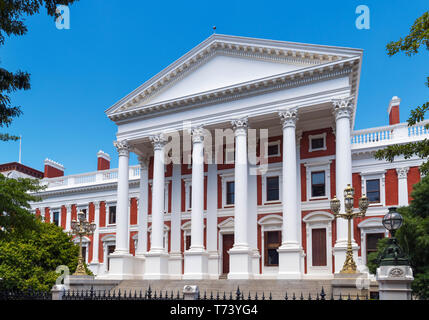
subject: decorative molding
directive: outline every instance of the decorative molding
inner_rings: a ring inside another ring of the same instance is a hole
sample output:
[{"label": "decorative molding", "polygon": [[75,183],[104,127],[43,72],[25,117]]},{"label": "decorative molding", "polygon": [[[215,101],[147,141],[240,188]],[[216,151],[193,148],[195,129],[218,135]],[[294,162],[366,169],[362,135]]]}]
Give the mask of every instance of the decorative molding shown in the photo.
[{"label": "decorative molding", "polygon": [[57,169],[64,172],[65,169],[63,165],[48,158],[47,157],[44,161],[44,165],[46,166],[46,165]]},{"label": "decorative molding", "polygon": [[292,108],[287,110],[281,111],[279,111],[279,116],[282,123],[283,130],[284,129],[288,127],[292,127],[294,128],[296,127],[296,123],[298,119],[298,115],[297,108]]},{"label": "decorative molding", "polygon": [[116,148],[118,152],[119,156],[129,156],[130,146],[127,140],[122,140],[120,141],[114,141],[113,143]]},{"label": "decorative molding", "polygon": [[144,155],[139,155],[138,157],[138,161],[140,165],[140,168],[144,170],[145,169],[147,170],[149,165],[150,157],[150,156],[146,154]]},{"label": "decorative molding", "polygon": [[351,96],[343,98],[337,99],[332,99],[333,109],[333,113],[335,117],[336,120],[343,118],[346,118],[351,119],[353,113],[354,95],[351,95]]},{"label": "decorative molding", "polygon": [[199,126],[191,129],[192,141],[194,143],[200,143],[204,142],[204,130],[203,126]]},{"label": "decorative molding", "polygon": [[101,150],[99,150],[99,152],[97,154],[97,158],[102,158],[108,161],[112,160],[111,159],[110,155]]},{"label": "decorative molding", "polygon": [[397,176],[398,174],[398,179],[407,179],[407,175],[410,168],[408,167],[403,167],[401,168],[396,168]]},{"label": "decorative molding", "polygon": [[167,139],[163,133],[161,133],[159,134],[150,136],[149,138],[152,144],[153,144],[154,150],[159,150],[163,148],[167,142]]}]

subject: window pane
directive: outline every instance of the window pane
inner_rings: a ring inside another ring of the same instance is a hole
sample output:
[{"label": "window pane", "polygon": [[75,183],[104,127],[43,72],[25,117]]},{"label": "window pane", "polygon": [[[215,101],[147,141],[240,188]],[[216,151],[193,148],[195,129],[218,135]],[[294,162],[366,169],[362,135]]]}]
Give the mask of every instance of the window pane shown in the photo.
[{"label": "window pane", "polygon": [[267,183],[267,201],[278,200],[279,200],[279,177],[277,176],[275,177],[267,177],[266,181]]},{"label": "window pane", "polygon": [[229,181],[231,182],[227,182],[226,188],[227,186],[227,192],[226,203],[229,204],[234,204],[234,189],[235,185],[234,181]]},{"label": "window pane", "polygon": [[278,266],[278,254],[277,250],[281,244],[281,231],[266,231],[268,232],[264,232],[265,252],[265,265],[270,266]]},{"label": "window pane", "polygon": [[58,226],[59,224],[59,212],[54,212],[53,216],[53,220],[54,224]]},{"label": "window pane", "polygon": [[314,149],[320,149],[324,147],[324,139],[322,138],[314,138],[316,139],[311,139],[311,148]]},{"label": "window pane", "polygon": [[311,173],[312,191],[312,197],[316,197],[325,196],[325,173],[326,172],[323,171],[319,172],[313,172]]},{"label": "window pane", "polygon": [[376,203],[380,202],[380,181],[379,179],[376,179],[372,180],[367,180],[366,183],[366,189],[367,193],[366,195],[368,198],[369,202]]},{"label": "window pane", "polygon": [[268,249],[268,265],[278,265],[278,254],[277,249]]},{"label": "window pane", "polygon": [[116,206],[110,206],[109,209],[109,224],[115,224],[116,222]]},{"label": "window pane", "polygon": [[268,155],[277,155],[279,154],[278,150],[279,146],[278,144],[273,144],[275,145],[269,145],[268,148]]}]

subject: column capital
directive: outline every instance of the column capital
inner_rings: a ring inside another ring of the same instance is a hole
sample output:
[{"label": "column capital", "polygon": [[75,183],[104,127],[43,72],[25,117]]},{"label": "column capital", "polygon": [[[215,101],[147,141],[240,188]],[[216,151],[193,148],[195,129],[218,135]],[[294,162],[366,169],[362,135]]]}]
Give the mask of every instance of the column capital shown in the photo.
[{"label": "column capital", "polygon": [[99,209],[100,207],[100,205],[101,201],[99,200],[94,201],[92,202],[94,206],[95,209]]},{"label": "column capital", "polygon": [[343,98],[337,99],[333,99],[331,100],[333,107],[333,114],[335,115],[335,119],[337,120],[341,118],[351,118],[353,110],[354,96],[355,95],[351,95],[351,96]]},{"label": "column capital", "polygon": [[153,135],[149,137],[150,140],[154,148],[154,150],[159,150],[163,148],[167,142],[167,139],[163,133],[161,133],[159,134]]},{"label": "column capital", "polygon": [[129,156],[130,146],[127,140],[122,140],[120,141],[114,141],[113,143],[116,148],[118,152],[119,156]]},{"label": "column capital", "polygon": [[295,108],[291,108],[293,109],[283,110],[279,111],[279,116],[282,123],[283,129],[287,127],[296,127],[296,123],[298,119],[299,119],[297,109]]},{"label": "column capital", "polygon": [[397,176],[398,174],[398,179],[405,179],[407,178],[407,174],[409,170],[409,167],[405,167],[401,168],[396,168]]},{"label": "column capital", "polygon": [[144,155],[139,155],[138,157],[138,161],[140,165],[141,169],[147,169],[149,164],[150,156],[146,154]]},{"label": "column capital", "polygon": [[248,119],[247,117],[243,117],[245,118],[235,119],[231,121],[231,126],[232,124],[233,128],[235,135],[246,134],[248,127]]},{"label": "column capital", "polygon": [[203,126],[198,126],[191,129],[192,141],[194,143],[202,143],[204,140],[204,130]]}]

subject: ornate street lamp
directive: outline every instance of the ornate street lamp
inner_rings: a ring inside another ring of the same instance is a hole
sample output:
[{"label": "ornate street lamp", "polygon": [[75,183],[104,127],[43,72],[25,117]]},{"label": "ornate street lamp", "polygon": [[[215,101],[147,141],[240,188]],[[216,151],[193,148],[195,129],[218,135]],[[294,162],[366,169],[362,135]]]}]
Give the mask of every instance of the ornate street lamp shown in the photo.
[{"label": "ornate street lamp", "polygon": [[348,239],[346,257],[343,267],[340,273],[349,273],[351,274],[356,273],[356,263],[354,262],[353,255],[351,239],[351,222],[353,218],[358,217],[364,217],[369,204],[368,199],[364,194],[359,200],[359,211],[354,212],[353,208],[354,200],[354,190],[349,183],[344,191],[345,213],[339,213],[341,205],[339,200],[334,196],[330,203],[331,209],[334,214],[335,218],[343,218],[348,220]]},{"label": "ornate street lamp", "polygon": [[72,234],[79,237],[79,253],[78,264],[75,273],[72,275],[87,275],[83,262],[82,249],[82,237],[86,235],[92,235],[96,228],[96,223],[89,223],[85,218],[85,213],[81,211],[78,214],[78,220],[71,221]]},{"label": "ornate street lamp", "polygon": [[403,220],[402,216],[396,211],[397,207],[390,207],[388,213],[383,217],[382,222],[383,226],[390,232],[391,236],[388,242],[387,246],[381,255],[379,261],[381,266],[404,265],[409,265],[409,261],[408,258],[398,244],[395,235],[396,231],[401,227]]}]

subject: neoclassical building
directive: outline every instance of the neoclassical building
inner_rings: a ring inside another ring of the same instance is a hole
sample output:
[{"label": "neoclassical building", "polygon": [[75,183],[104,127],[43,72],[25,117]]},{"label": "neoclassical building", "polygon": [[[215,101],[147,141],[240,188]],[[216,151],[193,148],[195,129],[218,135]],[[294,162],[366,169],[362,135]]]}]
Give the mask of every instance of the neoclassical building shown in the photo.
[{"label": "neoclassical building", "polygon": [[[344,211],[343,191],[349,183],[355,188],[355,208],[364,193],[371,201],[366,216],[355,220],[352,227],[354,256],[360,270],[364,270],[368,253],[374,250],[378,238],[388,236],[380,221],[390,206],[408,206],[413,185],[419,181],[421,160],[398,158],[392,163],[373,159],[375,151],[388,145],[421,140],[429,136],[422,123],[410,128],[399,120],[400,98],[394,96],[387,105],[388,126],[355,131],[354,127],[363,50],[357,49],[228,36],[214,34],[108,109],[105,114],[118,126],[115,144],[120,162],[117,169],[110,169],[110,155],[100,151],[97,156],[97,172],[65,176],[63,165],[47,159],[45,163],[43,202],[31,204],[35,214],[68,230],[78,211],[83,210],[90,221],[98,224],[95,233],[84,239],[85,259],[98,278],[125,279],[249,279],[269,278],[276,279],[330,278],[343,267],[347,242],[347,220],[335,219],[330,210],[330,199],[337,195]],[[130,167],[130,152],[138,154],[139,164]]]}]

